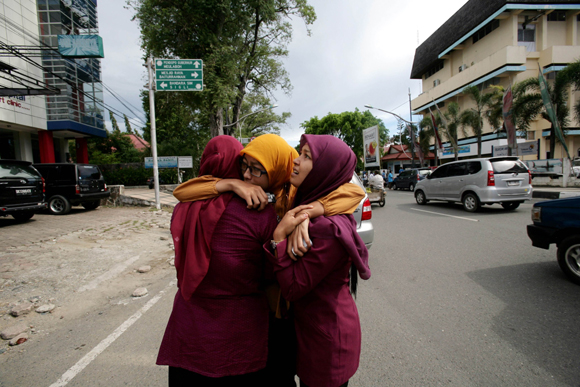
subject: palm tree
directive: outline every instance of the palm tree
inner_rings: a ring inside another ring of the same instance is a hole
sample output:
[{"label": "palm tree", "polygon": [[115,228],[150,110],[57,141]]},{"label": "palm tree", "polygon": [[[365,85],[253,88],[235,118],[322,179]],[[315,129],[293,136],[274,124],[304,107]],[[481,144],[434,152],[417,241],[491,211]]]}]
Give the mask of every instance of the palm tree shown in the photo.
[{"label": "palm tree", "polygon": [[[545,110],[540,91],[539,81],[537,77],[533,77],[520,82],[514,86],[514,98],[513,111],[516,127],[525,130],[529,128],[531,121],[535,120],[539,115],[546,120],[551,122],[549,116]],[[565,135],[569,123],[569,114],[570,110],[567,104],[569,87],[573,83],[572,79],[574,74],[566,69],[557,73],[553,83],[548,83],[548,90],[552,104],[554,107],[559,125]],[[556,139],[555,129],[553,124],[551,124],[550,133],[550,157],[553,157],[555,149]]]},{"label": "palm tree", "polygon": [[[468,86],[462,91],[465,95],[470,96],[475,103],[475,108],[463,111],[461,114],[461,122],[464,127],[466,126],[471,127],[472,131],[477,137],[478,153],[478,157],[481,157],[482,138],[484,118],[490,120],[493,107],[497,100],[499,91],[496,87],[491,93],[482,93],[478,86]],[[493,126],[492,122],[489,124]]]},{"label": "palm tree", "polygon": [[[571,63],[564,69],[559,73],[562,74],[563,72],[563,76],[565,76],[573,88],[574,91],[580,91],[580,59],[575,62]],[[580,98],[573,107],[574,112],[577,120],[580,122]]]},{"label": "palm tree", "polygon": [[[461,115],[459,103],[452,102],[448,105],[447,110],[444,114],[445,120],[445,127],[443,132],[453,147],[456,161],[458,160],[458,153],[459,149],[458,142],[458,131],[461,126]],[[463,136],[467,137],[465,132]]]}]

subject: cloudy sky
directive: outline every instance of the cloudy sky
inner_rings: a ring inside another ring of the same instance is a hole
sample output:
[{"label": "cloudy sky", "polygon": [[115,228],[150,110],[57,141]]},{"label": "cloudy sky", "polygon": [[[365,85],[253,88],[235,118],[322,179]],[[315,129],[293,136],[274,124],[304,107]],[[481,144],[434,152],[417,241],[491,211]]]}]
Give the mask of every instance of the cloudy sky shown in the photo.
[{"label": "cloudy sky", "polygon": [[[289,112],[293,115],[281,134],[286,140],[293,143],[299,140],[302,130],[299,125],[315,116],[322,117],[329,113],[339,113],[358,109],[364,111],[367,104],[397,113],[405,118],[409,116],[409,88],[413,99],[422,92],[420,81],[409,79],[416,46],[427,38],[446,20],[465,4],[467,0],[444,0],[440,1],[420,0],[395,1],[373,0],[311,0],[317,15],[317,20],[310,28],[312,32],[310,38],[301,19],[294,20],[294,35],[285,64],[294,88],[290,97],[280,92],[276,95],[277,113]],[[100,34],[104,40],[105,58],[102,62],[104,83],[128,102],[135,115],[130,112],[109,93],[105,93],[105,103],[125,113],[130,117],[139,116],[144,120],[139,93],[147,82],[137,23],[131,21],[133,11],[124,8],[125,0],[99,0],[98,5]],[[393,135],[396,130],[397,122],[390,115],[374,110],[373,114],[383,120]],[[136,120],[134,126],[141,126]],[[109,121],[107,127],[112,128]]]}]

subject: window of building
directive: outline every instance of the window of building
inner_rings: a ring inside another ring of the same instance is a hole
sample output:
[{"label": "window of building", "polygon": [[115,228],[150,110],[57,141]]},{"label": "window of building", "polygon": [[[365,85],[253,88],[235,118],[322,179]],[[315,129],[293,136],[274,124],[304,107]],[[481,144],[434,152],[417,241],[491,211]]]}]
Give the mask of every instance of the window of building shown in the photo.
[{"label": "window of building", "polygon": [[499,85],[501,80],[497,77],[494,77],[478,85],[481,92],[482,92],[493,85]]},{"label": "window of building", "polygon": [[547,17],[548,21],[566,21],[566,11],[555,11],[553,12],[549,13]]},{"label": "window of building", "polygon": [[533,131],[527,131],[526,134],[526,139],[529,140],[535,140],[535,132]]},{"label": "window of building", "polygon": [[499,27],[500,23],[498,19],[494,19],[486,25],[474,33],[472,40],[474,45],[477,41],[479,41],[480,40],[487,35],[491,33],[491,32]]},{"label": "window of building", "polygon": [[442,60],[438,60],[434,65],[429,68],[425,74],[425,79],[429,78],[437,72],[444,68],[444,61]]},{"label": "window of building", "polygon": [[531,24],[527,24],[524,29],[523,24],[518,24],[518,46],[525,46],[528,52],[532,52],[536,51],[536,34],[535,25]]}]

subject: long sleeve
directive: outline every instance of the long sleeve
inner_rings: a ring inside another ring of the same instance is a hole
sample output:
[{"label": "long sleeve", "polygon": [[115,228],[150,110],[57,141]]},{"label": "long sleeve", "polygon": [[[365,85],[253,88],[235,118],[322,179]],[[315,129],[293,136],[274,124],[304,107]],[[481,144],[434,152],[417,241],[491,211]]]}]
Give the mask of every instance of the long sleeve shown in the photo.
[{"label": "long sleeve", "polygon": [[[276,248],[278,256],[276,257],[272,252],[268,242],[264,247],[267,253],[267,257],[272,264],[277,278],[281,288],[283,297],[288,301],[295,301],[301,298],[310,292],[324,279],[331,273],[342,260],[348,259],[343,248],[335,238],[316,238],[310,251],[296,261],[291,260],[286,251],[287,241],[280,242]],[[335,227],[333,224],[327,227]]]},{"label": "long sleeve", "polygon": [[216,189],[216,184],[222,179],[207,175],[206,175],[191,179],[175,188],[173,192],[174,197],[178,199],[181,202],[187,202],[203,200],[219,196],[219,192]]},{"label": "long sleeve", "polygon": [[365,193],[358,185],[351,183],[347,183],[342,185],[326,196],[317,200],[324,206],[325,211],[324,216],[330,216],[340,214],[352,214],[356,209],[360,202],[365,197]]}]

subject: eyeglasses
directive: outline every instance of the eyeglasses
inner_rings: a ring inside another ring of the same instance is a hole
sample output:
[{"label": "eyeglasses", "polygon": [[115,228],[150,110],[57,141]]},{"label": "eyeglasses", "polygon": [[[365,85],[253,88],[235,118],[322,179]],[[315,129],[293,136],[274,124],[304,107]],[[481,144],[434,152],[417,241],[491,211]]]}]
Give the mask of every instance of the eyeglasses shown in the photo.
[{"label": "eyeglasses", "polygon": [[258,178],[262,176],[262,174],[267,174],[267,171],[263,171],[255,167],[250,166],[244,158],[241,162],[241,170],[242,174],[246,172],[249,169],[251,175]]}]

